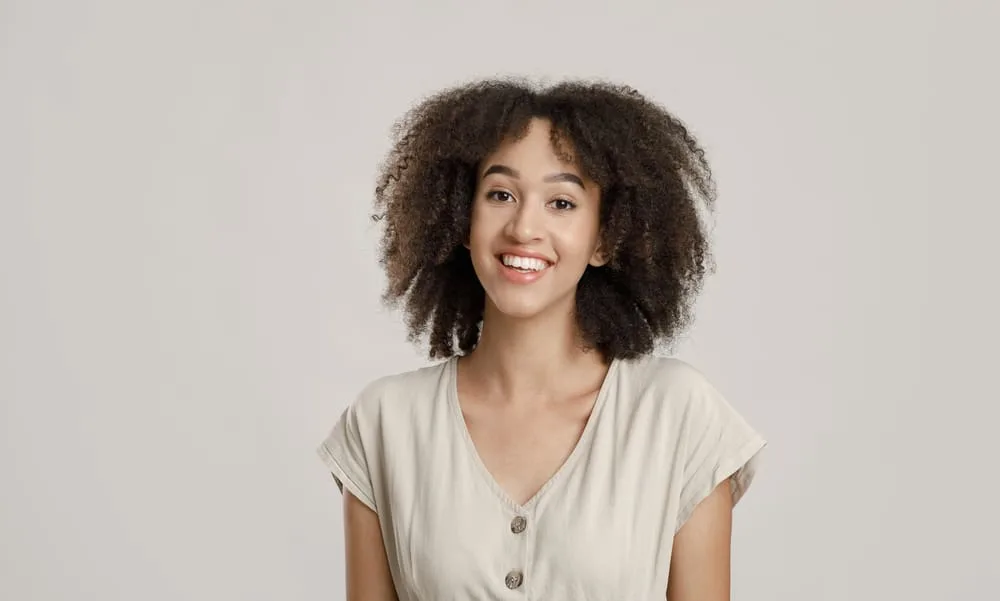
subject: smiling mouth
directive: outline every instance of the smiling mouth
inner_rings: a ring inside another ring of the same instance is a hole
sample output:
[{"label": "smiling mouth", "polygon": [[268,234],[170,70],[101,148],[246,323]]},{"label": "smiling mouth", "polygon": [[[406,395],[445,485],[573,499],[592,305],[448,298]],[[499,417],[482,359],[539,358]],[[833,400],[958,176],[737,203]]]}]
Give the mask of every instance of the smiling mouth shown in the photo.
[{"label": "smiling mouth", "polygon": [[531,257],[526,257],[510,254],[503,254],[499,256],[500,262],[507,268],[520,273],[535,273],[543,271],[552,264],[547,261],[542,259]]}]

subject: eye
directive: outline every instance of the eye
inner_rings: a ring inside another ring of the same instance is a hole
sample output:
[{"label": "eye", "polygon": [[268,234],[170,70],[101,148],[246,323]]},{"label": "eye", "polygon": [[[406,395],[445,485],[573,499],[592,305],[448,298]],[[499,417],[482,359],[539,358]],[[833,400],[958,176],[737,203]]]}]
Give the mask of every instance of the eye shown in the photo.
[{"label": "eye", "polygon": [[563,211],[570,210],[576,207],[576,204],[569,200],[561,198],[557,198],[550,203],[555,209],[559,211]]},{"label": "eye", "polygon": [[487,193],[487,198],[498,202],[505,203],[509,202],[513,200],[513,195],[503,190],[495,190]]}]

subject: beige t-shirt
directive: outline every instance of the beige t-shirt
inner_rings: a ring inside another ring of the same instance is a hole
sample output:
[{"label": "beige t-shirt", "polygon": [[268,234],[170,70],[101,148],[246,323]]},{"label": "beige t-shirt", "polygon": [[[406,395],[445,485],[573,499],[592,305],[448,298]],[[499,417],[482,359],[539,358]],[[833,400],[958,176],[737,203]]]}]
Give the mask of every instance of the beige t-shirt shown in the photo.
[{"label": "beige t-shirt", "polygon": [[613,360],[580,440],[564,464],[531,500],[520,506],[508,497],[485,468],[468,433],[457,398],[456,359],[374,381],[349,406],[317,451],[338,483],[379,515],[388,562],[400,601],[529,599],[563,601],[664,599],[674,535],[698,503],[726,478],[732,477],[734,502],[740,499],[753,479],[758,453],[767,443],[696,369],[679,359],[646,356],[637,360]]}]

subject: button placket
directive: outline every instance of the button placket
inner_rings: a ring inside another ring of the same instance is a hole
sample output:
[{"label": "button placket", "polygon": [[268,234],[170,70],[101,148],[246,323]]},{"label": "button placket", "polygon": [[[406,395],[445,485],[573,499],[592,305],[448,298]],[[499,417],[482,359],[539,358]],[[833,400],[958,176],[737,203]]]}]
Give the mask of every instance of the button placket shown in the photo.
[{"label": "button placket", "polygon": [[530,536],[526,534],[528,519],[523,513],[519,512],[512,517],[508,523],[511,549],[515,551],[516,560],[504,578],[505,587],[512,591],[527,592],[524,588],[525,580],[525,572],[530,562]]}]

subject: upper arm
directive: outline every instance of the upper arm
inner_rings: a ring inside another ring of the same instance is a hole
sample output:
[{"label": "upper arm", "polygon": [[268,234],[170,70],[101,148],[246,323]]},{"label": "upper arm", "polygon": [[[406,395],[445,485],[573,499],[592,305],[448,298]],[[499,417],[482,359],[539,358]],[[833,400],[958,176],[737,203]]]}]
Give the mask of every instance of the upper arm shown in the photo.
[{"label": "upper arm", "polygon": [[672,555],[666,595],[669,601],[730,601],[730,584],[732,513],[733,505],[730,480],[726,480],[696,506],[691,515],[674,537]]},{"label": "upper arm", "polygon": [[396,601],[397,597],[392,580],[381,531],[378,515],[345,489],[343,495],[347,601]]}]

